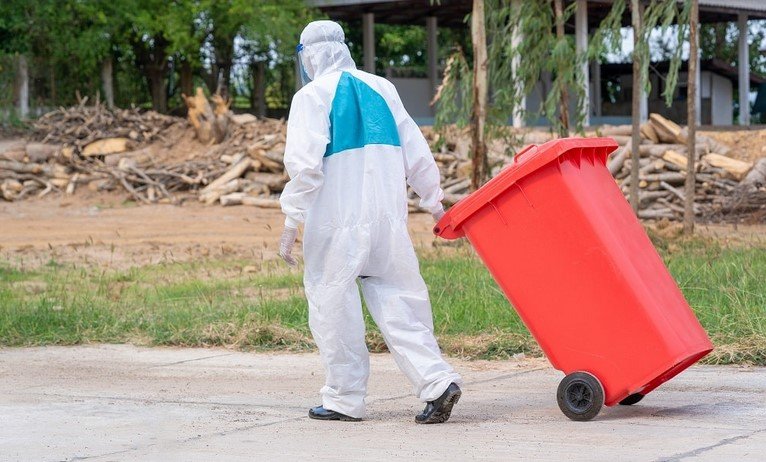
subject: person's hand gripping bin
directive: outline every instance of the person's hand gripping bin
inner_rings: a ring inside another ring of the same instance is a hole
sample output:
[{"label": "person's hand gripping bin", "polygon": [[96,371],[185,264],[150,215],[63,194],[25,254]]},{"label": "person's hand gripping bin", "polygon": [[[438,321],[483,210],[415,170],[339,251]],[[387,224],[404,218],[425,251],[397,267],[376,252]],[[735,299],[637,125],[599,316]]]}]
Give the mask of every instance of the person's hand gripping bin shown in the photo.
[{"label": "person's hand gripping bin", "polygon": [[564,414],[572,420],[589,420],[596,416],[603,405],[636,404],[641,398],[712,351],[713,346],[605,165],[608,156],[619,146],[610,138],[569,138],[526,148],[509,166],[487,184],[449,209],[433,230],[444,239],[467,237],[552,364],[567,375],[558,387],[558,404]]}]

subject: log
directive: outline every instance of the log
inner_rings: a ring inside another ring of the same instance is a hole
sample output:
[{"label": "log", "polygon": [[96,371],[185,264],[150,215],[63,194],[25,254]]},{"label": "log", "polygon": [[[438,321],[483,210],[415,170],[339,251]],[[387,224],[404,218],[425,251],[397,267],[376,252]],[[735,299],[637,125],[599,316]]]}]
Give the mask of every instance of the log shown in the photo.
[{"label": "log", "polygon": [[680,153],[674,150],[668,150],[662,155],[662,159],[668,162],[677,166],[683,170],[686,170],[687,166],[687,156]]},{"label": "log", "polygon": [[272,192],[281,192],[289,179],[285,174],[258,172],[251,172],[253,171],[247,173],[246,178],[251,181],[257,183],[264,185]]},{"label": "log", "polygon": [[20,149],[8,150],[0,154],[0,160],[6,160],[18,162],[23,162],[26,156],[26,152],[23,147]]},{"label": "log", "polygon": [[111,154],[104,156],[104,164],[110,167],[114,167],[118,165],[121,159],[126,158],[133,158],[137,164],[143,164],[151,161],[152,157],[150,148],[149,147],[141,149],[120,153]]},{"label": "log", "polygon": [[0,160],[0,170],[7,170],[19,173],[42,174],[46,170],[44,165],[35,163],[26,163],[14,161]]},{"label": "log", "polygon": [[470,187],[470,178],[465,178],[459,182],[452,185],[444,189],[444,193],[447,194],[462,193],[467,192]]},{"label": "log", "polygon": [[252,164],[252,160],[243,156],[237,163],[222,175],[200,191],[201,195],[207,192],[217,188],[233,180],[242,176],[248,168],[250,168]]},{"label": "log", "polygon": [[57,145],[41,143],[28,143],[25,147],[26,156],[30,162],[39,163],[44,163],[52,159],[61,148],[61,146]]},{"label": "log", "polygon": [[712,153],[704,156],[703,159],[712,166],[720,168],[724,170],[737,180],[742,180],[753,167],[752,163],[734,159],[718,154]]},{"label": "log", "polygon": [[626,159],[629,155],[631,151],[631,142],[622,147],[608,160],[608,169],[610,173],[614,176],[621,170],[624,164]]},{"label": "log", "polygon": [[680,126],[674,122],[656,113],[652,113],[649,120],[658,136],[659,140],[665,143],[673,143],[686,144],[686,135],[685,137]]},{"label": "log", "polygon": [[81,173],[75,173],[70,180],[66,188],[65,193],[66,195],[70,195],[74,194],[76,187],[80,174]]},{"label": "log", "polygon": [[[719,142],[711,137],[710,137],[697,133],[695,138],[696,138],[697,143],[707,144],[710,148],[711,152],[714,152],[723,155],[727,155],[731,152],[731,148],[724,144]],[[684,128],[684,130],[684,135],[686,132]]]},{"label": "log", "polygon": [[197,87],[194,96],[188,96],[182,93],[182,97],[187,107],[187,117],[192,126],[195,130],[197,138],[202,144],[211,144],[214,139],[213,126],[215,119],[215,115],[201,87]]},{"label": "log", "polygon": [[673,212],[670,208],[665,207],[660,209],[639,210],[638,213],[639,218],[644,219],[672,218],[675,216]]},{"label": "log", "polygon": [[668,172],[664,172],[666,173],[661,173],[644,175],[641,179],[650,182],[664,182],[670,183],[683,182],[686,176],[684,173]]},{"label": "log", "polygon": [[215,106],[213,110],[214,117],[213,128],[213,133],[215,142],[218,143],[222,142],[225,138],[228,132],[228,127],[230,115],[230,111],[229,108],[231,104],[231,100],[222,98],[224,97],[217,93],[210,98]]},{"label": "log", "polygon": [[230,116],[230,121],[234,123],[239,125],[243,125],[257,122],[258,120],[256,116],[252,114],[248,113],[244,113],[240,114],[235,114]]},{"label": "log", "polygon": [[240,191],[247,182],[239,177],[223,185],[199,195],[198,200],[207,204],[210,205],[218,201],[221,196]]},{"label": "log", "polygon": [[683,202],[685,202],[685,197],[684,193],[680,190],[672,186],[666,182],[661,180],[660,184],[661,188],[666,189],[664,190],[668,191],[677,197]]},{"label": "log", "polygon": [[254,145],[247,149],[248,155],[252,158],[256,160],[263,166],[267,169],[274,173],[282,172],[284,169],[284,164],[278,162],[271,159],[266,156],[265,150],[261,149]]},{"label": "log", "polygon": [[220,199],[221,205],[225,206],[238,205],[246,205],[255,206],[263,208],[279,208],[281,207],[279,199],[255,197],[239,192],[241,193],[234,193],[222,196]]},{"label": "log", "polygon": [[654,129],[652,123],[646,122],[640,126],[640,131],[641,135],[645,138],[656,144],[661,142],[660,141],[659,137]]},{"label": "log", "polygon": [[111,154],[124,152],[129,150],[134,146],[134,142],[128,138],[117,137],[111,138],[101,139],[90,143],[82,149],[81,154],[86,157]]},{"label": "log", "polygon": [[640,203],[657,200],[659,198],[668,197],[669,193],[665,191],[640,191],[639,195],[639,199]]},{"label": "log", "polygon": [[632,127],[629,125],[621,125],[615,126],[605,125],[598,129],[600,136],[616,136],[631,137],[632,133]]},{"label": "log", "polygon": [[624,146],[631,141],[631,136],[619,135],[610,135],[610,137],[616,141],[619,146]]},{"label": "log", "polygon": [[648,163],[647,165],[640,167],[639,172],[640,177],[643,177],[648,174],[663,171],[665,164],[664,160],[658,159]]},{"label": "log", "polygon": [[2,198],[8,201],[12,201],[16,199],[21,191],[23,190],[23,185],[20,181],[13,179],[5,179],[0,185],[0,194]]},{"label": "log", "polygon": [[745,177],[742,181],[742,186],[747,186],[752,188],[759,187],[766,185],[766,158],[762,158],[756,162],[752,169]]},{"label": "log", "polygon": [[6,142],[0,145],[0,157],[1,157],[8,152],[14,151],[24,151],[25,149],[26,141],[22,140],[17,140],[12,142]]}]

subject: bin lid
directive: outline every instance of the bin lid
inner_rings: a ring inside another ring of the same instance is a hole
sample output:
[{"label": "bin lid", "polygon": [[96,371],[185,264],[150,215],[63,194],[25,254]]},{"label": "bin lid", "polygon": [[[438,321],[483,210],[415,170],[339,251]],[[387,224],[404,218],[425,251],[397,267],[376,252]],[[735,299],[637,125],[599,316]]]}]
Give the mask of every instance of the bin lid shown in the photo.
[{"label": "bin lid", "polygon": [[434,234],[446,239],[456,239],[465,235],[460,228],[463,222],[514,184],[519,180],[541,168],[563,155],[575,150],[594,150],[598,148],[608,148],[598,153],[604,155],[602,160],[605,164],[607,157],[619,146],[613,138],[564,138],[550,141],[539,146],[531,145],[526,147],[515,156],[513,163],[505,168],[496,176],[476,191],[458,202],[448,210],[434,228]]}]

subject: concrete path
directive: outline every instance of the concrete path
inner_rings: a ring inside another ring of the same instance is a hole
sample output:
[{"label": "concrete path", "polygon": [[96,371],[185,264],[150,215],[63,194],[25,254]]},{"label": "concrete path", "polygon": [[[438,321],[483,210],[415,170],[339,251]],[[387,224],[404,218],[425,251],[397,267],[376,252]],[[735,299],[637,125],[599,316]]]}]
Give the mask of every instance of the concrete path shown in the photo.
[{"label": "concrete path", "polygon": [[319,422],[306,418],[307,408],[319,403],[317,392],[324,378],[317,354],[251,354],[218,349],[137,348],[129,345],[0,349],[0,461],[71,460],[116,461],[383,460],[653,460],[764,460],[766,447],[766,368],[722,367],[695,367],[659,389],[637,406],[605,409],[594,421],[582,423],[568,421],[555,406],[555,390],[562,375],[540,360],[481,362],[452,361],[465,378],[464,395],[447,425],[419,426],[412,419],[422,406],[408,394],[408,387],[389,355],[374,355],[368,402],[369,419],[361,423]]}]

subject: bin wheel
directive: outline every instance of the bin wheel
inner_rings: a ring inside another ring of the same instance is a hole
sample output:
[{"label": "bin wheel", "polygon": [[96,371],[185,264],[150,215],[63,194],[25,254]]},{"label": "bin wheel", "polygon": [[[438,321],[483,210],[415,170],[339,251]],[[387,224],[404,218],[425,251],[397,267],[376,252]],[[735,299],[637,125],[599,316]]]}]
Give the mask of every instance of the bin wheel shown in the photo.
[{"label": "bin wheel", "polygon": [[636,404],[641,401],[644,397],[646,395],[644,395],[640,393],[634,393],[625,398],[619,402],[620,405],[624,405],[627,406]]},{"label": "bin wheel", "polygon": [[558,387],[557,396],[558,405],[561,410],[569,419],[577,421],[585,421],[593,419],[599,412],[604,403],[604,393],[603,388],[598,379],[590,373],[584,372],[576,372],[566,376],[560,383]]}]

